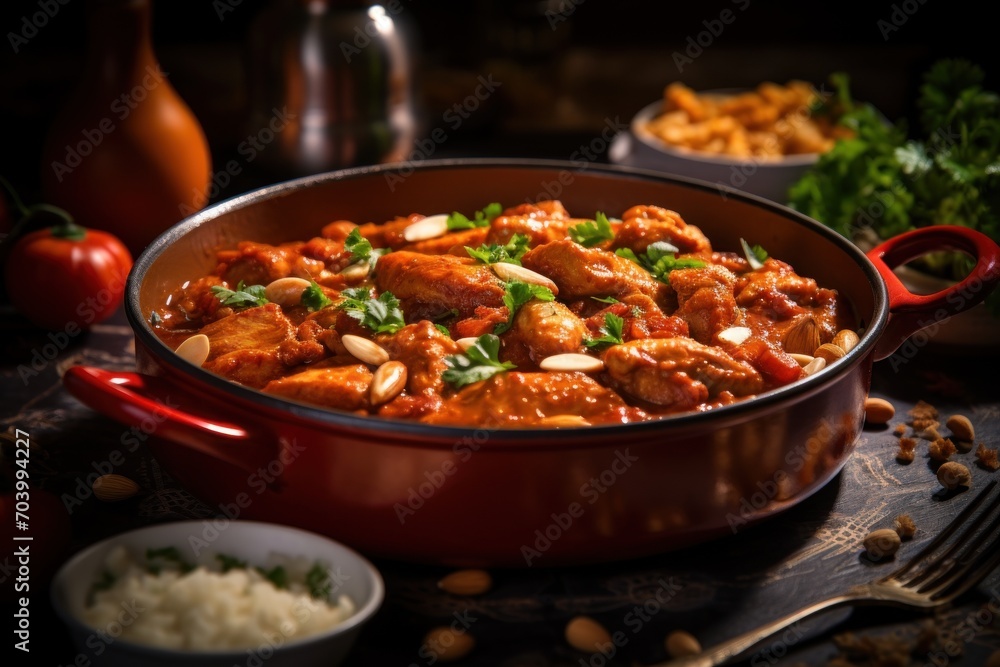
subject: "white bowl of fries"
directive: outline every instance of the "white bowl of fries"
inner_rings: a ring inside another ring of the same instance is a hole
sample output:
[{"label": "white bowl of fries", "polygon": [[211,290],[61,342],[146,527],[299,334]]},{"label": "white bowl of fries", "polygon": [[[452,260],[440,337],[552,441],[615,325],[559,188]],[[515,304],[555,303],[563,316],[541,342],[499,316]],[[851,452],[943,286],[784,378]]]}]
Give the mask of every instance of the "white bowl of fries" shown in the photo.
[{"label": "white bowl of fries", "polygon": [[646,106],[632,118],[629,135],[624,135],[611,152],[612,161],[709,182],[723,189],[731,188],[784,204],[790,187],[848,130],[837,124],[819,94],[807,83],[794,81],[785,86],[767,83],[754,90],[716,90],[697,93],[677,82],[666,87],[663,98]]}]

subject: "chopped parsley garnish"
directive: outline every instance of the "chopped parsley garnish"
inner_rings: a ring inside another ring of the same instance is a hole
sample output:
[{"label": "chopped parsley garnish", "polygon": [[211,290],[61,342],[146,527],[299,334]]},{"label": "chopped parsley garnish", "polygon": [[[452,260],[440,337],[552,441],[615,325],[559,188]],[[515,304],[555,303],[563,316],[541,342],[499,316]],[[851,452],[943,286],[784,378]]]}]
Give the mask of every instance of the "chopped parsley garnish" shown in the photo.
[{"label": "chopped parsley garnish", "polygon": [[344,242],[345,249],[351,253],[351,264],[359,264],[367,262],[372,270],[373,269],[379,257],[389,252],[389,248],[384,248],[374,249],[369,241],[362,236],[358,228],[353,228]]},{"label": "chopped parsley garnish", "polygon": [[485,264],[491,264],[503,262],[520,265],[520,258],[529,250],[530,239],[527,235],[515,234],[505,245],[491,244],[482,244],[477,248],[465,247],[469,256]]},{"label": "chopped parsley garnish", "polygon": [[604,345],[617,345],[623,343],[623,333],[624,319],[612,313],[605,313],[605,324],[598,330],[603,334],[600,337],[584,341],[587,347],[596,347]]},{"label": "chopped parsley garnish", "polygon": [[376,298],[371,298],[371,293],[367,287],[345,289],[340,294],[345,298],[337,306],[362,325],[376,333],[395,333],[405,325],[403,314],[399,307],[399,300],[389,291],[384,292]]},{"label": "chopped parsley garnish", "polygon": [[216,557],[220,563],[221,571],[224,573],[234,569],[244,569],[247,567],[247,563],[234,557],[223,554],[217,554]]},{"label": "chopped parsley garnish", "polygon": [[306,573],[305,583],[309,589],[310,594],[313,598],[322,599],[328,598],[332,587],[332,583],[326,568],[317,563]]},{"label": "chopped parsley garnish", "polygon": [[148,568],[154,572],[158,572],[162,566],[154,561],[160,560],[169,562],[177,565],[182,572],[187,572],[195,568],[194,566],[186,562],[181,556],[179,551],[176,547],[170,546],[157,549],[148,548],[146,552],[146,558],[149,563]]},{"label": "chopped parsley garnish", "polygon": [[517,368],[514,364],[507,362],[500,362],[498,358],[500,343],[499,337],[493,334],[483,334],[462,355],[449,355],[445,357],[445,363],[448,368],[442,374],[442,379],[457,388],[487,379],[498,373]]},{"label": "chopped parsley garnish", "polygon": [[481,210],[475,212],[474,216],[471,220],[461,213],[456,211],[450,214],[447,219],[447,229],[452,230],[470,229],[489,226],[493,219],[497,217],[501,214],[503,209],[501,204],[495,202],[489,204]]},{"label": "chopped parsley garnish", "polygon": [[433,326],[440,332],[444,335],[450,337],[450,332],[448,328],[441,324],[435,323]]},{"label": "chopped parsley garnish", "polygon": [[603,212],[597,212],[594,221],[587,221],[569,228],[569,234],[573,241],[586,247],[591,247],[606,241],[614,239],[614,234],[609,220]]},{"label": "chopped parsley garnish", "polygon": [[265,295],[265,287],[262,285],[252,285],[247,287],[242,279],[238,284],[235,290],[231,290],[222,286],[213,286],[211,289],[212,293],[220,300],[223,305],[235,307],[235,308],[260,306],[270,303]]},{"label": "chopped parsley garnish", "polygon": [[762,268],[764,263],[768,258],[768,253],[759,245],[750,246],[742,237],[740,241],[745,256],[752,269],[756,270]]},{"label": "chopped parsley garnish", "polygon": [[311,281],[310,286],[305,289],[302,294],[300,299],[300,303],[311,311],[317,311],[332,305],[333,301],[326,296],[319,285],[315,281]]},{"label": "chopped parsley garnish", "polygon": [[512,325],[515,316],[519,308],[534,298],[544,301],[553,301],[555,297],[551,290],[541,285],[526,283],[521,281],[513,280],[506,283],[503,301],[509,312],[507,321],[497,324],[494,330],[494,334],[500,334],[508,330]]},{"label": "chopped parsley garnish", "polygon": [[611,304],[616,304],[621,302],[616,298],[611,296],[605,297],[595,297],[593,296],[589,298],[602,303]]},{"label": "chopped parsley garnish", "polygon": [[702,268],[707,264],[702,260],[691,258],[677,258],[676,254],[680,250],[668,242],[656,242],[648,246],[645,254],[638,256],[629,248],[621,248],[616,250],[616,254],[637,263],[651,273],[657,280],[669,284],[669,272],[675,269],[690,268]]},{"label": "chopped parsley garnish", "polygon": [[259,567],[255,568],[260,574],[273,583],[276,588],[283,589],[287,589],[289,586],[289,581],[288,574],[284,567],[280,565],[278,565],[268,570]]}]

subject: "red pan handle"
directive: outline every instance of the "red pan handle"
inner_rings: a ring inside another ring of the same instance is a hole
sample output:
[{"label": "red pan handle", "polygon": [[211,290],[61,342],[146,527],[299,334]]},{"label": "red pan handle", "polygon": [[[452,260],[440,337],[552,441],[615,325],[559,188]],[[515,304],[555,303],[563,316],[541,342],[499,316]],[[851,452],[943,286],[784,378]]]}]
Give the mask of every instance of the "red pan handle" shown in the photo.
[{"label": "red pan handle", "polygon": [[63,375],[63,384],[71,394],[83,403],[103,414],[124,424],[145,427],[150,423],[156,436],[196,450],[250,472],[255,471],[276,459],[279,453],[278,439],[263,433],[254,433],[246,427],[198,416],[182,410],[170,398],[184,393],[182,389],[156,377],[137,373],[111,371],[85,366],[72,366]]},{"label": "red pan handle", "polygon": [[[1000,282],[1000,247],[986,235],[966,227],[941,225],[916,229],[888,239],[867,253],[888,288],[890,313],[888,325],[878,340],[874,357],[876,361],[888,357],[912,335],[947,318],[970,309],[984,300]],[[954,285],[933,294],[919,295],[911,293],[892,270],[927,253],[942,250],[962,251],[975,258],[976,264],[968,276]]]}]

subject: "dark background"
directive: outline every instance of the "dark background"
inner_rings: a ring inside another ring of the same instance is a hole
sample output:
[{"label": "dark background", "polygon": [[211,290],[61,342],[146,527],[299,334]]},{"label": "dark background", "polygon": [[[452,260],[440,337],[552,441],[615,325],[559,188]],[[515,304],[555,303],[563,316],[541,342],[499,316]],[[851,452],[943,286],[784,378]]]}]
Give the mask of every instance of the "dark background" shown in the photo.
[{"label": "dark background", "polygon": [[[434,157],[466,155],[568,158],[573,149],[599,134],[607,119],[626,121],[643,106],[659,98],[665,85],[677,79],[697,89],[753,86],[766,80],[782,83],[794,77],[819,85],[836,69],[850,74],[856,98],[872,102],[891,119],[914,118],[912,103],[924,69],[938,57],[965,57],[985,66],[995,89],[995,30],[990,19],[971,2],[926,1],[849,3],[835,2],[778,2],[717,0],[695,3],[590,0],[537,2],[490,0],[423,2],[403,0],[399,19],[413,29],[414,82],[425,133],[441,125],[441,112],[466,95],[477,74],[491,72],[504,84],[496,98],[453,133]],[[239,134],[247,112],[245,58],[247,33],[266,0],[166,1],[153,2],[153,37],[155,50],[172,83],[202,122],[212,147],[216,169],[246,135]],[[4,39],[0,47],[0,173],[14,183],[28,202],[37,201],[41,146],[47,128],[67,97],[83,65],[86,0],[70,0],[14,55],[8,33],[21,31],[23,18],[39,11],[39,0],[6,2],[0,18]],[[679,72],[671,57],[728,7],[737,17],[694,62]],[[270,173],[231,187],[223,197],[282,175]],[[894,13],[907,21],[886,35],[877,22],[890,21]],[[544,11],[564,11],[565,18],[552,29]]]}]

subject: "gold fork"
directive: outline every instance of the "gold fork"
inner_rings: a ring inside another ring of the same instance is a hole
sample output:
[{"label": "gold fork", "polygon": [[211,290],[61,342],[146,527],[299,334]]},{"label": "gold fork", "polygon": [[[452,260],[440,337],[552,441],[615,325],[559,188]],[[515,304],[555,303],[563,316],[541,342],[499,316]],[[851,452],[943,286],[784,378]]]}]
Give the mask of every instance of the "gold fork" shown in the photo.
[{"label": "gold fork", "polygon": [[947,604],[981,582],[1000,562],[1000,493],[994,493],[999,483],[992,480],[939,535],[915,556],[895,571],[872,582],[852,587],[843,593],[815,603],[708,649],[699,654],[661,663],[658,667],[713,667],[742,656],[755,646],[795,623],[820,612],[843,606],[886,605],[928,610]]}]

